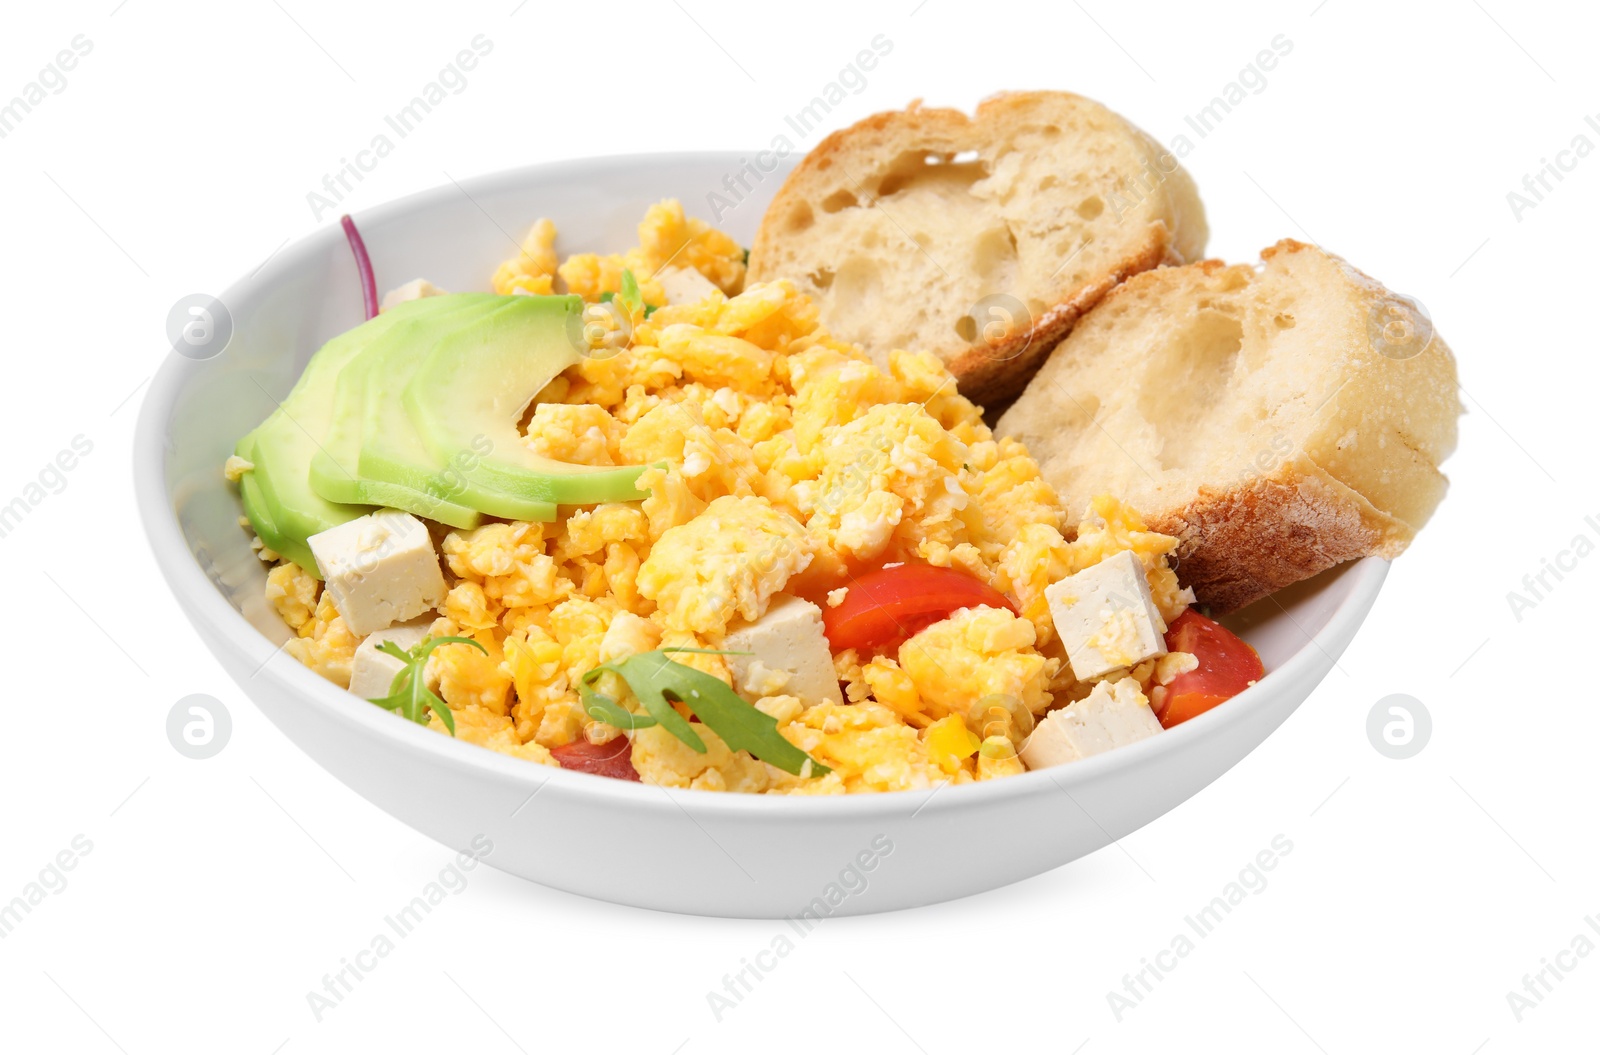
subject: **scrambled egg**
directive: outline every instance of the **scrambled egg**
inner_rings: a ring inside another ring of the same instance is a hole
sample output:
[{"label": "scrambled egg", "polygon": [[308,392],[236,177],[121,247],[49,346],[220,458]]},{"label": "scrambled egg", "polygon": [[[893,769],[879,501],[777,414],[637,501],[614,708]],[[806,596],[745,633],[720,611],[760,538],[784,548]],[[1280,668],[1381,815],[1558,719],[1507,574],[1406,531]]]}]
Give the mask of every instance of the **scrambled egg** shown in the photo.
[{"label": "scrambled egg", "polygon": [[752,621],[762,615],[770,598],[811,562],[813,541],[799,521],[762,497],[723,495],[688,522],[665,530],[637,571],[638,594],[657,605],[657,618],[663,629],[703,634],[722,632],[736,615]]},{"label": "scrambled egg", "polygon": [[[1021,443],[995,439],[939,360],[926,353],[895,351],[884,369],[819,327],[816,306],[785,281],[744,288],[744,253],[736,243],[667,201],[651,207],[639,227],[639,247],[618,255],[578,254],[558,262],[555,224],[541,219],[491,282],[500,294],[574,292],[591,301],[620,290],[623,270],[633,271],[647,305],[666,305],[656,273],[666,265],[695,269],[719,289],[698,303],[664,306],[635,319],[631,345],[611,357],[586,359],[550,382],[529,418],[525,442],[538,454],[592,466],[661,463],[640,475],[645,500],[569,510],[554,524],[488,522],[474,530],[439,531],[449,590],[431,632],[472,637],[487,653],[456,643],[435,650],[426,673],[454,714],[458,738],[552,766],[550,750],[583,737],[600,744],[626,734],[587,717],[577,697],[578,679],[600,663],[669,645],[717,649],[730,623],[758,617],[781,590],[841,604],[852,573],[898,560],[959,568],[1009,595],[1021,610],[962,609],[881,654],[834,656],[846,703],[811,703],[783,694],[758,701],[786,737],[832,771],[820,778],[798,778],[729,748],[706,726],[694,724],[708,751],[697,753],[657,726],[632,733],[631,761],[644,781],[667,786],[787,794],[828,794],[913,789],[991,779],[1023,770],[1015,750],[1044,711],[1088,694],[1072,677],[1045,603],[1044,587],[1124,549],[1143,562],[1157,606],[1169,622],[1192,600],[1169,565],[1176,540],[1149,531],[1132,510],[1108,496],[1070,518]],[[291,654],[335,683],[346,684],[357,643],[317,581],[290,563],[280,563],[268,574],[267,597],[295,633]],[[1167,657],[1127,672],[1151,695],[1184,669],[1184,657]],[[722,656],[685,652],[677,659],[732,684]],[[627,685],[608,673],[600,688],[625,701]]]}]

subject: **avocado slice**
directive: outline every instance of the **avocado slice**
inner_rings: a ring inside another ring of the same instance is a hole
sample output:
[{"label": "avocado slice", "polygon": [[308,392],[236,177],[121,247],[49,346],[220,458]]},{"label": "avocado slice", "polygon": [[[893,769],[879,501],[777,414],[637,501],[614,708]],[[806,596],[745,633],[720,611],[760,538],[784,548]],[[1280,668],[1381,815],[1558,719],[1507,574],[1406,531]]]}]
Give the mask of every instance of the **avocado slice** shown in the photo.
[{"label": "avocado slice", "polygon": [[314,355],[291,392],[266,420],[237,444],[236,453],[254,463],[239,481],[246,517],[266,545],[320,578],[306,539],[369,512],[375,504],[400,509],[455,527],[476,527],[483,514],[520,520],[555,520],[558,505],[642,499],[635,480],[645,466],[595,468],[564,463],[532,454],[518,428],[523,413],[552,377],[579,360],[583,303],[580,298],[454,294],[407,302],[329,341]]},{"label": "avocado slice", "polygon": [[[404,466],[428,466],[432,456],[408,428],[375,427],[369,463],[373,476],[362,473],[363,446],[368,420],[368,391],[384,383],[384,372],[393,367],[380,345],[394,340],[420,345],[434,328],[449,319],[462,320],[481,314],[499,299],[490,294],[459,294],[417,299],[378,317],[401,316],[338,373],[332,425],[310,466],[310,486],[324,498],[334,502],[361,503],[396,508],[461,529],[472,529],[482,521],[480,512],[453,500],[448,480],[423,468],[407,472]],[[371,417],[380,422],[392,420],[375,404]],[[383,465],[390,471],[376,472]]]},{"label": "avocado slice", "polygon": [[358,359],[369,344],[411,317],[425,301],[418,301],[395,309],[331,339],[308,362],[295,386],[264,422],[240,441],[234,452],[255,464],[240,480],[241,501],[250,524],[264,544],[320,578],[320,573],[305,541],[310,536],[371,511],[362,500],[330,499],[310,487],[309,466],[325,449],[325,439],[335,422],[336,383],[346,366]]},{"label": "avocado slice", "polygon": [[[274,522],[267,510],[262,491],[252,470],[241,476],[239,483],[241,504],[254,532],[267,548],[280,553],[284,551],[278,547],[286,545],[284,538],[278,531]],[[235,450],[236,455],[252,460],[255,453],[253,432],[240,441]]]},{"label": "avocado slice", "polygon": [[[550,502],[513,496],[489,496],[485,502],[467,489],[464,471],[476,456],[479,429],[464,428],[467,439],[459,445],[434,449],[419,432],[405,405],[403,394],[422,363],[439,347],[460,339],[472,344],[474,335],[492,329],[495,317],[515,309],[517,297],[482,294],[460,294],[426,299],[443,303],[395,328],[370,345],[356,363],[361,370],[360,447],[355,476],[371,484],[379,484],[386,495],[406,503],[395,507],[433,518],[440,503],[516,520],[553,520],[556,511]],[[495,385],[499,379],[476,377],[474,383]]]},{"label": "avocado slice", "polygon": [[499,516],[501,508],[539,503],[548,509],[543,516],[516,514],[517,519],[555,520],[556,505],[635,500],[646,496],[635,485],[645,466],[607,467],[578,466],[539,456],[528,448],[518,425],[532,400],[558,373],[580,361],[583,301],[577,296],[511,296],[508,303],[467,327],[455,330],[439,339],[421,360],[404,389],[404,404],[417,433],[437,458],[451,464],[459,501]]},{"label": "avocado slice", "polygon": [[344,366],[362,351],[371,337],[394,323],[378,319],[331,339],[311,358],[294,387],[264,422],[238,444],[235,451],[255,466],[240,479],[246,514],[263,542],[314,575],[321,576],[305,540],[315,534],[370,512],[366,506],[329,502],[312,490],[309,484],[309,466],[331,421],[336,377]]}]

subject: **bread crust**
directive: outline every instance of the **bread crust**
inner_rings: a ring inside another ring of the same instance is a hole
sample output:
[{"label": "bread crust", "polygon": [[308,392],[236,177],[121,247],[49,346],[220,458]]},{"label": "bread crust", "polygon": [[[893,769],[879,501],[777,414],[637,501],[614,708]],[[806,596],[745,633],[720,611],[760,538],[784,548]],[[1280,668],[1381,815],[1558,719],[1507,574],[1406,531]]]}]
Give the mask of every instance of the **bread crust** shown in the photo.
[{"label": "bread crust", "polygon": [[1149,527],[1179,540],[1176,556],[1180,583],[1195,590],[1197,601],[1219,614],[1227,613],[1343,562],[1370,555],[1394,559],[1414,536],[1411,528],[1381,511],[1301,455],[1268,475],[1229,489],[1203,488],[1185,505],[1149,515]]},{"label": "bread crust", "polygon": [[[948,344],[918,349],[930,351],[949,367],[963,396],[991,407],[1015,397],[1079,318],[1128,277],[1164,264],[1181,264],[1202,255],[1207,234],[1203,208],[1192,179],[1170,154],[1146,134],[1091,100],[1065,92],[1008,92],[983,100],[971,117],[955,109],[912,107],[876,114],[826,137],[789,175],[768,208],[751,249],[750,281],[790,278],[806,287],[805,276],[782,274],[779,248],[790,235],[784,228],[796,209],[817,209],[851,163],[913,150],[952,155],[979,146],[1016,124],[1035,121],[1050,107],[1088,107],[1118,135],[1127,136],[1164,175],[1149,195],[1149,222],[1127,233],[1129,247],[1079,285],[1060,282],[1020,326],[1010,326],[999,340],[960,341],[952,332]],[[844,330],[838,336],[859,341],[859,336]],[[1162,159],[1172,161],[1168,173]]]},{"label": "bread crust", "polygon": [[956,378],[959,393],[981,406],[998,406],[1015,399],[1079,319],[1128,278],[1174,261],[1173,248],[1160,238],[1150,238],[1143,247],[1089,285],[1047,309],[1030,327],[994,344],[976,344],[957,351],[945,364]]}]

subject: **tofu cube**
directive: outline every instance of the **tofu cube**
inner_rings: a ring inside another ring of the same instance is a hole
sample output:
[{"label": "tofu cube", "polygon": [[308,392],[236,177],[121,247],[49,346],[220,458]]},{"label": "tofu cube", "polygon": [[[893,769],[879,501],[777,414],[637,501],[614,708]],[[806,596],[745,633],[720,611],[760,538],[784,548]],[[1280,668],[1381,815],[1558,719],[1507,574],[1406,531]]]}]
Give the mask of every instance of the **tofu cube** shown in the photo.
[{"label": "tofu cube", "polygon": [[1074,675],[1081,680],[1090,680],[1166,653],[1164,621],[1154,603],[1143,565],[1131,551],[1122,551],[1047,587],[1045,594],[1056,630],[1065,648]]},{"label": "tofu cube", "polygon": [[413,515],[386,508],[309,537],[308,543],[337,610],[353,634],[364,636],[426,613],[443,602],[446,589],[437,554],[426,526]]},{"label": "tofu cube", "polygon": [[678,305],[698,302],[719,291],[718,287],[693,268],[681,267],[668,267],[655,276],[665,294],[669,305]]},{"label": "tofu cube", "polygon": [[1097,682],[1088,697],[1050,713],[1038,724],[1020,752],[1023,763],[1031,770],[1072,762],[1144,739],[1163,730],[1136,681],[1129,677],[1113,682]]},{"label": "tofu cube", "polygon": [[405,666],[402,662],[379,650],[378,646],[385,642],[392,642],[405,650],[410,650],[424,641],[435,618],[432,614],[367,635],[355,650],[352,663],[349,691],[366,700],[388,696],[395,676]]},{"label": "tofu cube", "polygon": [[428,297],[445,295],[447,291],[440,289],[425,279],[418,278],[410,281],[386,293],[382,299],[380,310],[386,311],[407,302]]},{"label": "tofu cube", "polygon": [[765,614],[755,621],[734,626],[727,631],[722,648],[747,654],[726,656],[738,692],[751,703],[765,696],[792,695],[809,705],[825,701],[843,703],[829,645],[824,634],[820,607],[793,595],[775,593]]}]

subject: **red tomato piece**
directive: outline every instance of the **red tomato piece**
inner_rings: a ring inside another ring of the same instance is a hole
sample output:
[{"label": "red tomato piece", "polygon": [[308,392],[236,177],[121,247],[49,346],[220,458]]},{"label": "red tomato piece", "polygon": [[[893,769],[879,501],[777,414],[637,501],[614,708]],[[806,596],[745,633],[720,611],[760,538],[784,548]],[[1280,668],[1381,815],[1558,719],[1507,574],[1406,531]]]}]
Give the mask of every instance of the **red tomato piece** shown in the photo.
[{"label": "red tomato piece", "polygon": [[1189,608],[1171,624],[1165,636],[1167,650],[1186,652],[1196,656],[1200,666],[1177,677],[1168,685],[1157,717],[1165,729],[1194,717],[1233,697],[1264,676],[1264,667],[1253,647],[1216,622]]},{"label": "red tomato piece", "polygon": [[1019,615],[1017,608],[1002,593],[962,571],[923,564],[902,564],[873,571],[851,581],[844,601],[838,607],[822,606],[825,633],[833,650],[878,647],[906,638],[961,608],[984,606],[1007,609]]},{"label": "red tomato piece", "polygon": [[571,743],[552,748],[551,753],[562,768],[614,778],[639,782],[640,778],[631,761],[631,741],[625,736],[619,736],[605,744],[595,745],[581,738]]}]

